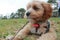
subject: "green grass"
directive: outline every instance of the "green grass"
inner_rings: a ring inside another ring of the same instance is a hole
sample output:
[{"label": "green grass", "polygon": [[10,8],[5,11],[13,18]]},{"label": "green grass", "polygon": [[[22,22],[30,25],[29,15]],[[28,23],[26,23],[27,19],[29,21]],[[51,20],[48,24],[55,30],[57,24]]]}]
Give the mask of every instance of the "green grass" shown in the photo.
[{"label": "green grass", "polygon": [[7,36],[9,34],[14,34],[16,32],[14,31],[18,31],[16,30],[20,28],[26,23],[26,19],[11,19],[5,20],[7,19],[3,20],[0,20],[0,37]]},{"label": "green grass", "polygon": [[60,40],[60,18],[51,18],[50,20],[56,21],[54,22],[58,24],[56,24],[57,26],[57,33],[56,31],[57,35],[57,40]]},{"label": "green grass", "polygon": [[[3,20],[4,19],[0,20],[0,38],[4,37],[10,34],[13,34],[14,35],[18,29],[19,29],[25,24],[27,20],[25,19],[11,19],[5,20],[7,19]],[[57,38],[58,36],[57,40],[60,40],[60,24],[59,22],[60,22],[60,18],[53,18],[55,17],[49,19],[55,21],[55,23],[58,23],[59,23],[59,24],[57,24],[57,29],[58,27],[57,32]],[[30,38],[25,38],[25,40],[28,40]]]}]

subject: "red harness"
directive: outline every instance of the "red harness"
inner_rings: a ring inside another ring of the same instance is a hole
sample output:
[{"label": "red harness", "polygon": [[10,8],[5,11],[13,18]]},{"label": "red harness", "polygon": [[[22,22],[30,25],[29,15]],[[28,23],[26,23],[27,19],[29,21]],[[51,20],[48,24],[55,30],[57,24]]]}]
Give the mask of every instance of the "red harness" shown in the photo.
[{"label": "red harness", "polygon": [[40,26],[40,24],[34,24],[31,26],[35,27],[36,31],[37,33],[37,31]]},{"label": "red harness", "polygon": [[[36,33],[37,32],[41,25],[37,23],[31,25],[36,29]],[[47,33],[49,31],[50,27],[50,22],[48,20],[47,23],[49,25],[47,25],[45,33]],[[39,33],[41,34],[33,33],[30,32],[29,35],[36,35],[40,36],[44,33],[43,32]]]}]

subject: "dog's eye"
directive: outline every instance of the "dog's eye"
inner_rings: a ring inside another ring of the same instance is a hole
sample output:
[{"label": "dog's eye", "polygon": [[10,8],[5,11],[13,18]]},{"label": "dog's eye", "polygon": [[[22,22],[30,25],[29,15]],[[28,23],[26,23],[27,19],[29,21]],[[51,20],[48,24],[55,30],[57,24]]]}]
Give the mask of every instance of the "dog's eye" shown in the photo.
[{"label": "dog's eye", "polygon": [[35,10],[39,10],[39,8],[35,6],[32,8]]}]

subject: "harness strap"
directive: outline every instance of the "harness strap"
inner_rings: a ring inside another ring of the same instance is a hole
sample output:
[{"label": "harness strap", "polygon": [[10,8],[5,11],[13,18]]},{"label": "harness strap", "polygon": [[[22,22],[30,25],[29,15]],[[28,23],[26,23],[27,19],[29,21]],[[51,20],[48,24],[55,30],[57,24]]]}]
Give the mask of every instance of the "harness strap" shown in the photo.
[{"label": "harness strap", "polygon": [[36,32],[37,32],[40,26],[40,25],[36,23],[31,26],[35,27]]},{"label": "harness strap", "polygon": [[43,33],[38,34],[29,32],[28,35],[34,35],[41,36],[42,34]]},{"label": "harness strap", "polygon": [[45,33],[47,33],[49,30],[50,26],[50,22],[48,21],[47,20],[48,27],[45,29],[47,29]]},{"label": "harness strap", "polygon": [[[50,23],[51,22],[47,21],[47,25],[48,23],[45,33],[49,32],[50,24]],[[43,33],[38,34],[29,32],[29,35],[34,35],[41,36]],[[36,29],[36,33],[38,30],[39,29]]]}]

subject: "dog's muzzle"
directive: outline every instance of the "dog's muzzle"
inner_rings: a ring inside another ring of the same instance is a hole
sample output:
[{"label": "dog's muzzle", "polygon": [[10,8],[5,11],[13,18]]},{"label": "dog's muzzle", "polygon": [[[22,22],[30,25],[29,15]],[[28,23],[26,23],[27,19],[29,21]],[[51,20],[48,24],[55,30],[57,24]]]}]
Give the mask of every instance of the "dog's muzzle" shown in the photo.
[{"label": "dog's muzzle", "polygon": [[29,16],[30,14],[30,12],[28,12],[27,11],[26,16]]}]

